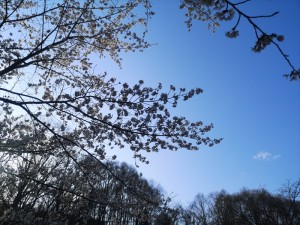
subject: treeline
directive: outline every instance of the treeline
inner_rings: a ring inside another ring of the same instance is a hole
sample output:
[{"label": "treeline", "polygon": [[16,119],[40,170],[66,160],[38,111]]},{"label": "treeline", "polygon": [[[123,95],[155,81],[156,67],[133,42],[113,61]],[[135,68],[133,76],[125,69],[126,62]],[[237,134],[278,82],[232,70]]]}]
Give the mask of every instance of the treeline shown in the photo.
[{"label": "treeline", "polygon": [[171,199],[167,198],[161,188],[150,183],[132,167],[125,163],[109,162],[103,163],[90,156],[82,156],[79,162],[61,154],[53,155],[34,155],[29,153],[20,155],[13,160],[6,155],[1,155],[0,188],[0,225],[32,224],[43,225],[73,225],[77,224],[102,225],[214,225],[233,225],[237,224],[254,225],[300,225],[300,180],[294,183],[287,183],[283,185],[279,194],[272,194],[265,189],[251,190],[246,189],[234,194],[230,194],[223,191],[208,195],[198,194],[188,207],[174,204]]},{"label": "treeline", "polygon": [[110,162],[102,163],[91,157],[84,157],[79,161],[74,161],[67,157],[39,156],[29,154],[26,156],[21,156],[22,160],[16,159],[14,163],[10,162],[10,165],[2,165],[0,185],[0,224],[11,225],[39,224],[43,225],[52,224],[60,225],[65,224],[73,225],[78,224],[153,224],[158,214],[162,211],[162,207],[165,201],[161,190],[150,183],[145,179],[133,168],[124,163]]},{"label": "treeline", "polygon": [[238,193],[230,194],[223,191],[205,196],[199,193],[188,208],[184,210],[181,216],[184,222],[181,224],[208,225],[295,225],[300,224],[300,203],[299,199],[300,189],[300,180],[294,183],[286,183],[281,189],[280,194],[272,194],[264,189],[250,190],[246,189],[242,190]]}]

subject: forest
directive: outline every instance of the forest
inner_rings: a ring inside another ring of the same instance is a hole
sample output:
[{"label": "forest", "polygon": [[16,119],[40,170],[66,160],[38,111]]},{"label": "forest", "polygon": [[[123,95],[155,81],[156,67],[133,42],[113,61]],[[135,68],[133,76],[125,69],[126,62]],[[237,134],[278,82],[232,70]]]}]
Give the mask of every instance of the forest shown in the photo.
[{"label": "forest", "polygon": [[[0,224],[7,225],[23,225],[27,224],[48,225],[79,225],[83,224],[112,225],[122,224],[127,225],[244,225],[298,225],[300,221],[300,180],[293,182],[288,181],[280,187],[279,193],[273,194],[262,188],[253,190],[243,188],[240,192],[231,194],[223,190],[219,192],[212,193],[207,196],[199,193],[188,206],[183,206],[175,202],[157,185],[148,181],[131,166],[125,163],[120,163],[116,161],[111,161],[100,165],[96,160],[90,157],[84,157],[77,163],[61,155],[55,157],[47,155],[39,156],[29,154],[21,156],[22,161],[16,159],[16,163],[1,171],[0,182]],[[126,179],[126,183],[121,181]]]}]

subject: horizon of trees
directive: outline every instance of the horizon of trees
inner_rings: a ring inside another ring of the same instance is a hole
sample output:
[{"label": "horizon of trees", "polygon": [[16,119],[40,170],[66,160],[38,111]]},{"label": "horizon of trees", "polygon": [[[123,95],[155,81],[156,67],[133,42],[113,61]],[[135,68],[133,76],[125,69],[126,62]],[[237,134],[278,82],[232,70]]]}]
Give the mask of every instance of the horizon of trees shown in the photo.
[{"label": "horizon of trees", "polygon": [[[51,156],[47,155],[34,155],[29,154],[20,156],[22,160],[15,160],[14,164],[7,163],[8,158],[2,155],[0,159],[0,225],[24,225],[28,224],[45,225],[53,224],[58,225],[92,224],[115,225],[229,225],[269,225],[297,225],[300,221],[300,179],[293,182],[288,181],[281,187],[279,193],[271,193],[264,188],[256,189],[243,189],[236,193],[231,194],[223,190],[212,193],[206,196],[200,193],[196,195],[193,201],[187,206],[183,206],[173,201],[161,187],[149,182],[133,167],[125,163],[120,163],[116,161],[108,161],[101,165],[92,157],[86,156],[76,163],[60,154]],[[120,180],[127,180],[126,185]],[[113,171],[114,176],[108,170]]]}]

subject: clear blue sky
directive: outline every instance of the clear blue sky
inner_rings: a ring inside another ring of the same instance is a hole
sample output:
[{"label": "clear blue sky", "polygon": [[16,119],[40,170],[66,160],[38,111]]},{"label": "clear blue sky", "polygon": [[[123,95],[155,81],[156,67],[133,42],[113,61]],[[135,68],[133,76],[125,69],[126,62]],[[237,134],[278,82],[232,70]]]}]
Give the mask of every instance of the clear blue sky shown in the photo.
[{"label": "clear blue sky", "polygon": [[[167,87],[172,83],[176,86],[189,88],[200,87],[204,89],[204,93],[190,101],[180,104],[173,113],[186,116],[191,120],[201,120],[205,123],[214,123],[215,127],[210,136],[224,139],[221,144],[212,148],[203,146],[199,151],[188,151],[184,150],[173,152],[166,150],[146,155],[150,161],[149,165],[140,164],[138,170],[147,178],[159,184],[170,194],[176,196],[175,200],[185,204],[189,203],[198,192],[206,194],[223,189],[231,193],[239,191],[242,187],[253,188],[263,187],[273,192],[277,192],[278,188],[289,179],[294,180],[300,177],[300,83],[287,80],[281,76],[291,70],[274,46],[270,46],[263,52],[258,54],[251,51],[255,38],[252,28],[243,22],[240,31],[240,37],[234,40],[226,38],[224,34],[228,25],[223,23],[221,28],[214,34],[206,30],[206,24],[195,24],[191,32],[187,32],[184,22],[184,12],[180,10],[178,1],[172,0],[153,0],[153,6],[156,14],[150,22],[148,40],[152,43],[158,43],[142,53],[124,54],[123,69],[119,71],[116,66],[112,66],[107,70],[120,80],[132,83],[142,78],[147,85],[156,85],[159,81]],[[275,18],[256,20],[267,31],[285,35],[285,40],[281,46],[289,54],[292,61],[299,69],[300,63],[300,0],[254,0],[246,4],[244,10],[253,15],[281,11]],[[116,150],[119,160],[134,164],[130,150]]]}]

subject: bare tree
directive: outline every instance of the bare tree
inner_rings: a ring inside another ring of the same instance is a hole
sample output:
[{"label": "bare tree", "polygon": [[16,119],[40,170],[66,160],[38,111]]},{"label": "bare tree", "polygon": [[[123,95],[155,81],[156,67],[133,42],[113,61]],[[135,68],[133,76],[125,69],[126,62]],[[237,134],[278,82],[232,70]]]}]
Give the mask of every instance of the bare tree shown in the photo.
[{"label": "bare tree", "polygon": [[[99,164],[94,158],[88,156],[80,160],[78,166],[74,161],[57,151],[57,155],[41,154],[23,154],[18,157],[9,158],[5,156],[0,157],[0,177],[1,181],[0,186],[0,224],[71,224],[81,223],[96,224],[151,224],[159,214],[164,203],[164,199],[160,189],[150,184],[131,167],[124,163],[120,164],[116,162],[108,162],[103,165]],[[127,181],[126,186],[110,173],[107,169],[108,167],[117,177]],[[138,194],[131,190],[138,190]]]},{"label": "bare tree", "polygon": [[292,181],[288,181],[281,187],[279,196],[282,198],[283,205],[284,205],[282,214],[284,214],[285,218],[284,223],[290,225],[295,225],[300,223],[300,179],[297,180],[293,182]]}]

